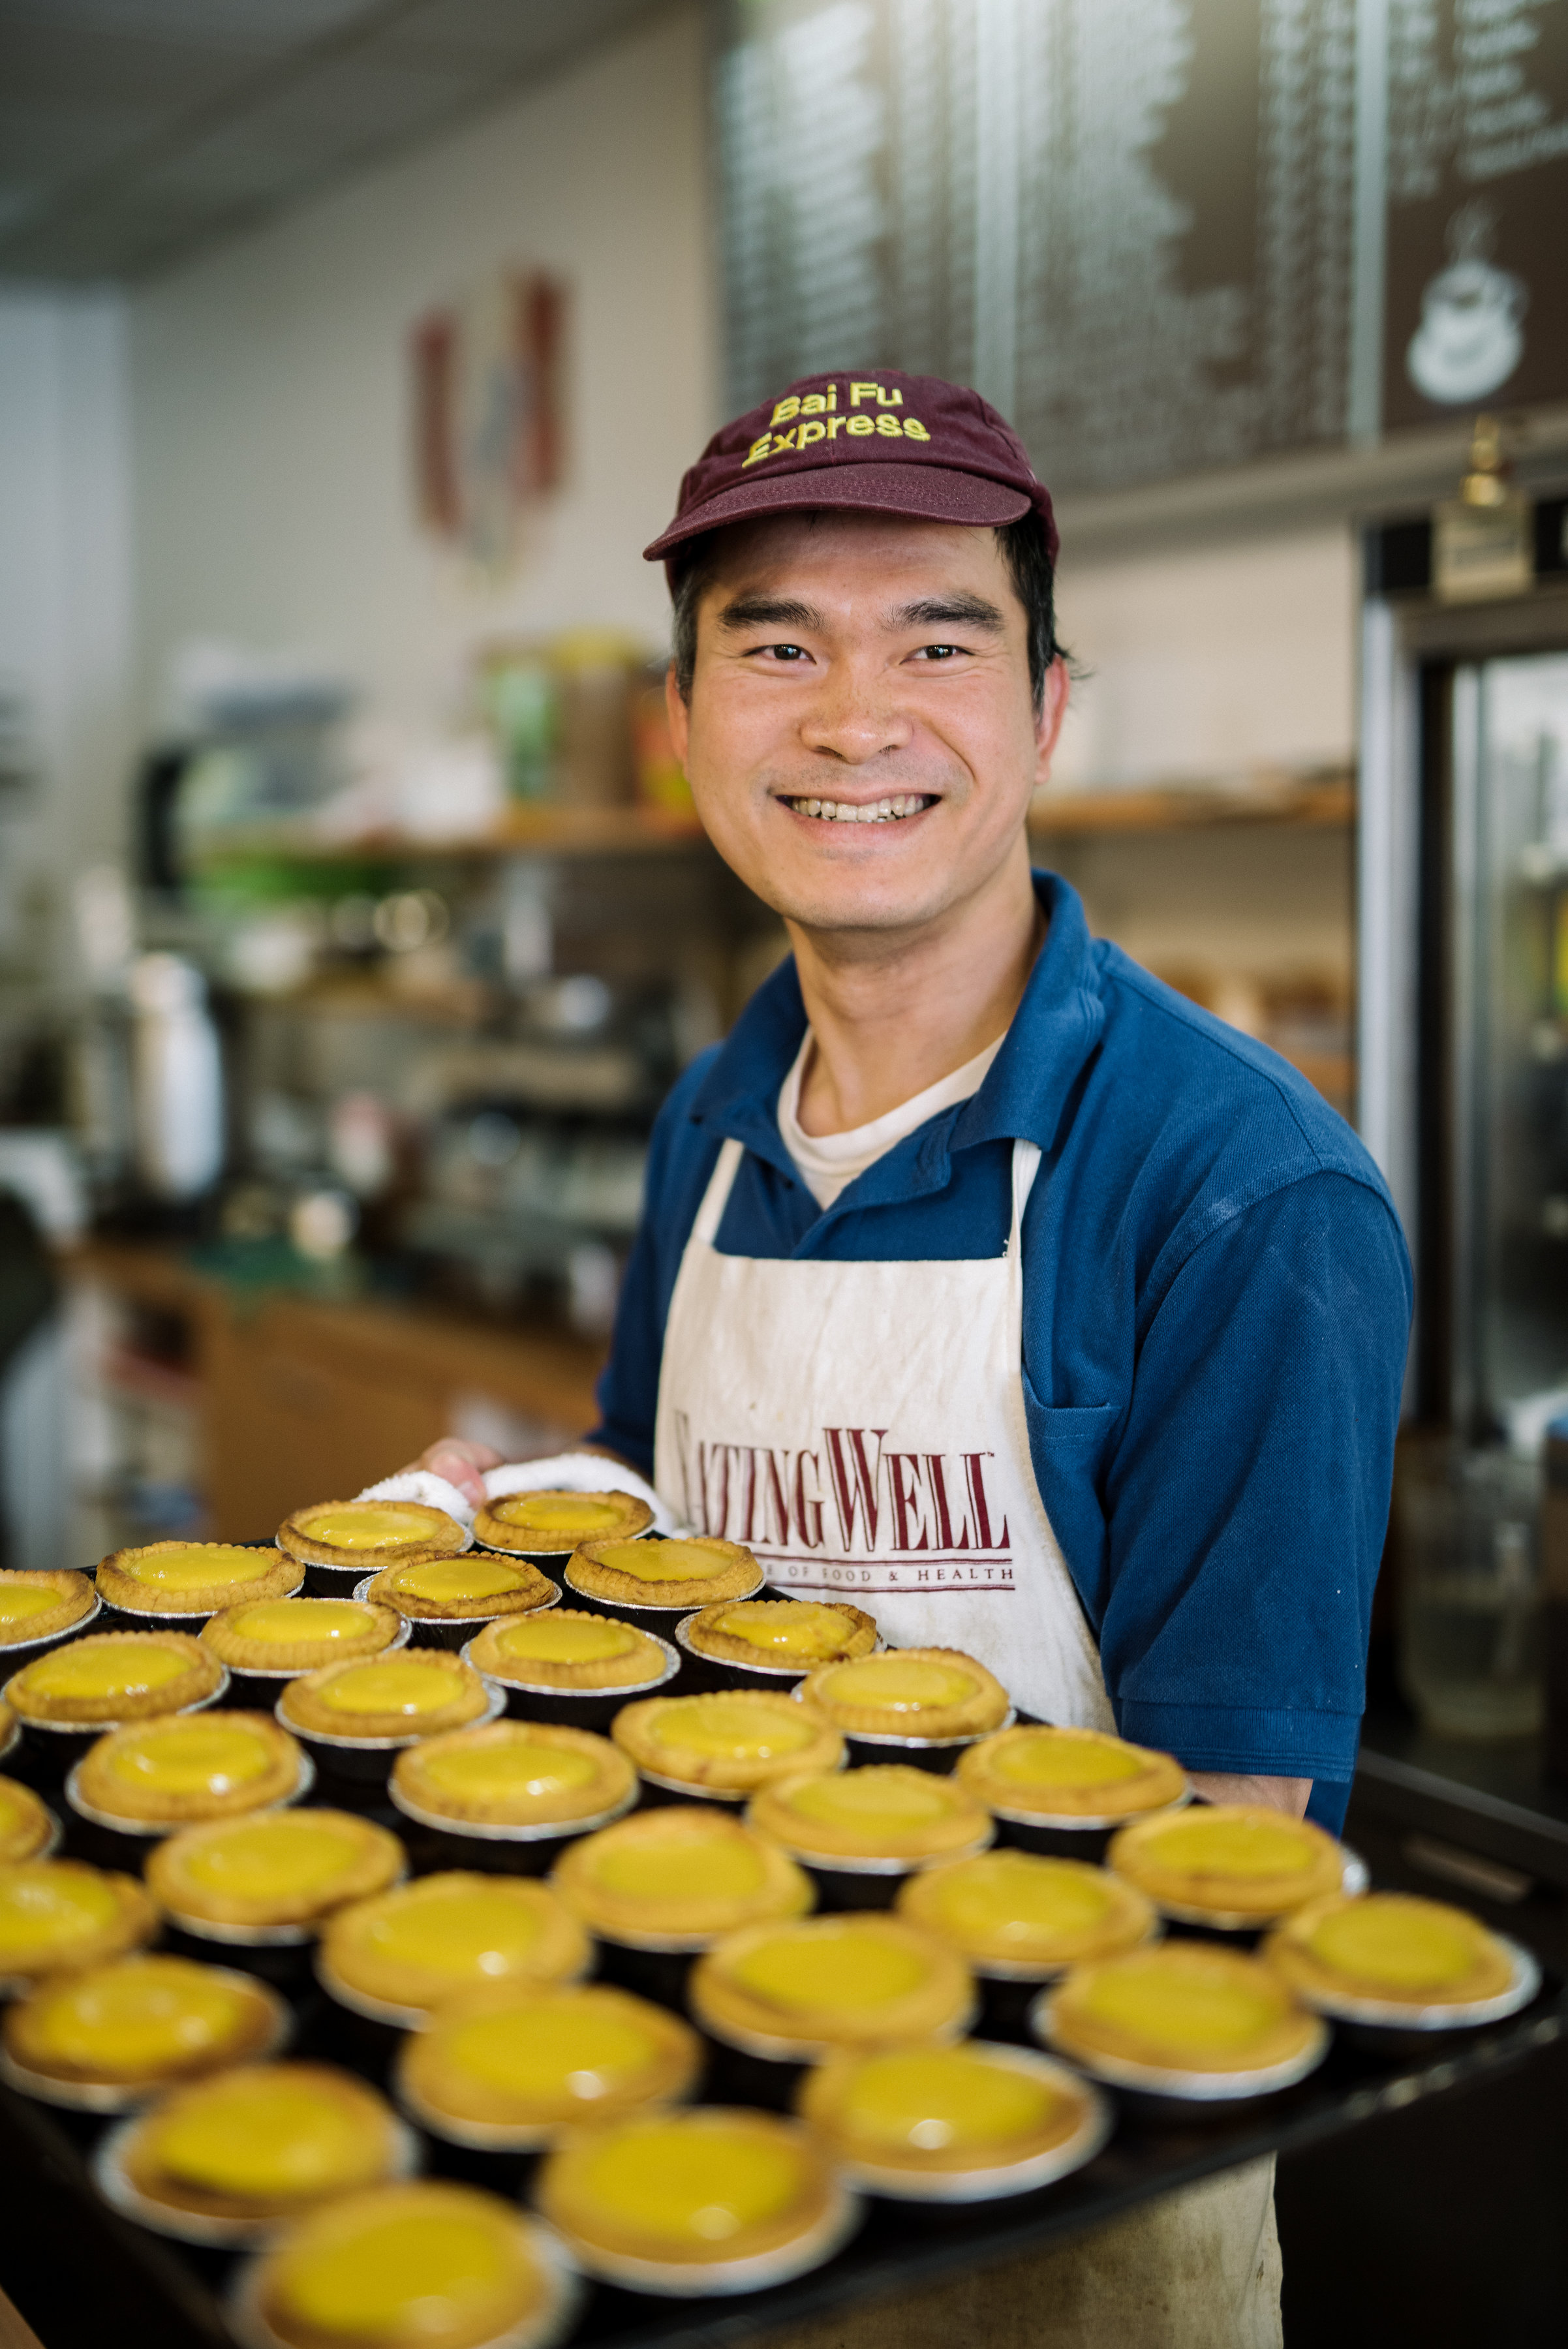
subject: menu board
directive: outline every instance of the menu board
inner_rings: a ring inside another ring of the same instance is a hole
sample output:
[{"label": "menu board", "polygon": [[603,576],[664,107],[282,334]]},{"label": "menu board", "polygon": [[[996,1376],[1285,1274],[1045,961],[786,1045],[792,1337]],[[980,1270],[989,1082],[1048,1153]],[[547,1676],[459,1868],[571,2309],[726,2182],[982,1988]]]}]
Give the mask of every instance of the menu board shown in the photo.
[{"label": "menu board", "polygon": [[738,409],[806,372],[893,366],[974,384],[1012,418],[1054,486],[1106,490],[1284,451],[1334,446],[1492,399],[1510,405],[1568,395],[1568,306],[1551,246],[1568,213],[1568,0],[734,0],[722,10],[717,96],[730,390]]}]

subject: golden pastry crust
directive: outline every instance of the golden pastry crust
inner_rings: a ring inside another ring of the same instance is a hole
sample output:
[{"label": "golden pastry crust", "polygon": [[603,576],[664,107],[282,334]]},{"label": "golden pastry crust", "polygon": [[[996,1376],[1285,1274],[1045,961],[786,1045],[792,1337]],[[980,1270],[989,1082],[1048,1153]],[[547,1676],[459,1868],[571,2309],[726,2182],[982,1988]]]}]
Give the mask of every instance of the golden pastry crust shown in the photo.
[{"label": "golden pastry crust", "polygon": [[406,1856],[400,1839],[374,1821],[344,1811],[314,1807],[272,1811],[263,1816],[215,1821],[182,1829],[154,1847],[144,1870],[148,1889],[164,1909],[182,1923],[254,1930],[314,1925],[337,1909],[389,1889],[405,1872]]},{"label": "golden pastry crust", "polygon": [[506,1685],[587,1692],[639,1689],[670,1675],[673,1668],[670,1652],[657,1639],[637,1627],[599,1615],[560,1608],[524,1619],[504,1619],[489,1624],[468,1643],[466,1653],[474,1668]]},{"label": "golden pastry crust", "polygon": [[932,1647],[887,1650],[874,1655],[820,1666],[802,1683],[801,1695],[844,1733],[857,1736],[886,1736],[922,1742],[939,1742],[978,1735],[999,1728],[1011,1708],[1007,1692],[984,1665],[960,1651]]},{"label": "golden pastry crust", "polygon": [[[458,1656],[437,1648],[403,1651],[362,1661],[351,1661],[321,1668],[290,1682],[279,1702],[279,1718],[290,1728],[307,1736],[324,1736],[352,1744],[421,1738],[468,1725],[486,1713],[492,1702],[482,1678]],[[423,1702],[423,1692],[440,1680],[447,1683],[438,1702]]]},{"label": "golden pastry crust", "polygon": [[696,1962],[689,1987],[689,2008],[700,2025],[742,2049],[782,2060],[810,2060],[840,2046],[868,2047],[919,2039],[949,2039],[961,2034],[974,2019],[975,2001],[971,1970],[957,1953],[901,1919],[870,1909],[742,1929],[725,1938]]},{"label": "golden pastry crust", "polygon": [[[324,1986],[347,2002],[369,2002],[377,2007],[421,2015],[454,1995],[501,1979],[546,1985],[574,1980],[584,1971],[590,1951],[583,1926],[545,1886],[529,1878],[452,1871],[426,1876],[337,1912],[325,1927],[317,1967]],[[472,1963],[463,1953],[472,1939]]]},{"label": "golden pastry crust", "polygon": [[82,1811],[131,1826],[172,1826],[250,1813],[289,1799],[300,1791],[305,1760],[297,1742],[268,1714],[224,1710],[128,1725],[99,1737],[72,1774],[71,1799]]},{"label": "golden pastry crust", "polygon": [[653,1523],[653,1511],[646,1503],[628,1493],[612,1490],[592,1493],[543,1490],[505,1495],[481,1507],[474,1520],[474,1541],[490,1550],[566,1557],[587,1539],[633,1539]]},{"label": "golden pastry crust", "polygon": [[[203,2075],[239,2063],[264,2060],[283,2043],[288,2029],[287,2010],[276,1993],[251,1975],[152,1953],[61,1974],[6,2013],[3,2028],[5,2053],[18,2066],[62,2089],[120,2088],[141,2092]],[[163,2044],[156,2052],[149,2047],[149,2028]],[[192,2020],[182,2028],[182,2011],[188,2004]]]},{"label": "golden pastry crust", "polygon": [[[591,2267],[624,2260],[660,2266],[717,2270],[764,2258],[819,2234],[832,2217],[838,2191],[817,2142],[796,2123],[747,2107],[700,2106],[686,2112],[636,2116],[601,2129],[571,2131],[542,2166],[535,2198],[541,2213]],[[711,2139],[713,2192],[722,2197],[729,2178],[755,2159],[765,2163],[775,2182],[764,2214],[730,2212],[724,2229],[660,2225],[660,2200],[650,2196],[646,2218],[628,2209],[624,2180],[641,2168],[651,2180],[670,2170],[684,2178],[701,2163],[702,2138]],[[776,2189],[786,2180],[791,2190],[781,2203]]]},{"label": "golden pastry crust", "polygon": [[701,1948],[746,1924],[794,1918],[807,1913],[815,1900],[810,1879],[790,1857],[721,1808],[699,1804],[644,1810],[571,1844],[556,1864],[550,1881],[565,1904],[598,1937],[627,1945],[659,1949]]},{"label": "golden pastry crust", "polygon": [[[872,2051],[842,2050],[808,2073],[796,2097],[797,2109],[839,2162],[906,2179],[961,2179],[967,2174],[1028,2168],[1066,2146],[1090,2125],[1100,2100],[1065,2067],[1030,2050],[974,2040],[947,2046],[915,2045]],[[978,2107],[976,2126],[940,2138],[944,2110],[963,2113],[966,2089]],[[939,2123],[917,2136],[922,2110]],[[883,2114],[876,2113],[878,2095],[886,2100]]]},{"label": "golden pastry crust", "polygon": [[[254,2313],[245,2336],[269,2339],[282,2349],[487,2349],[492,2343],[520,2349],[556,2341],[571,2297],[550,2239],[512,2204],[479,2189],[432,2179],[384,2185],[339,2198],[294,2221],[265,2251],[242,2282],[242,2307]],[[337,2280],[356,2271],[365,2279],[367,2308],[327,2327],[306,2313],[319,2297],[311,2285],[317,2261]],[[395,2247],[411,2308],[404,2305],[400,2282],[382,2282],[386,2252]],[[444,2253],[441,2236],[453,2235],[469,2255]],[[454,2263],[462,2279],[462,2289],[452,2290]],[[420,2272],[425,2258],[431,2261],[428,2280]]]},{"label": "golden pastry crust", "polygon": [[0,1777],[0,1868],[47,1855],[57,1838],[60,1827],[50,1810],[31,1788],[7,1778]]},{"label": "golden pastry crust", "polygon": [[[469,1547],[469,1537],[460,1523],[444,1511],[421,1502],[332,1502],[315,1504],[291,1514],[275,1536],[278,1549],[299,1562],[369,1573],[389,1565],[457,1556]],[[362,1531],[364,1538],[349,1540],[343,1537],[349,1526]]]},{"label": "golden pastry crust", "polygon": [[938,1865],[913,1876],[899,1890],[896,1911],[961,1952],[978,1971],[1004,1979],[1045,1980],[1080,1963],[1116,1954],[1153,1938],[1157,1920],[1152,1903],[1131,1885],[1084,1862],[1012,1850],[997,1850]]},{"label": "golden pastry crust", "polygon": [[569,1727],[504,1720],[422,1741],[399,1754],[390,1780],[394,1801],[427,1819],[506,1827],[561,1826],[606,1816],[629,1806],[637,1792],[637,1775],[624,1754],[606,1738]]},{"label": "golden pastry crust", "polygon": [[999,1732],[962,1753],[956,1774],[995,1815],[1023,1822],[1057,1818],[1099,1824],[1127,1819],[1181,1801],[1190,1789],[1187,1775],[1174,1757],[1095,1730],[1021,1724]]},{"label": "golden pastry crust", "polygon": [[475,1991],[443,2003],[425,2030],[404,2038],[398,2060],[398,2094],[413,2116],[466,2142],[524,2147],[546,2142],[573,2121],[607,2122],[635,2109],[682,2100],[691,2092],[702,2064],[701,2044],[679,2016],[620,1989],[592,1983],[556,1989],[496,1988]]},{"label": "golden pastry crust", "polygon": [[559,1588],[527,1560],[507,1561],[472,1550],[459,1557],[406,1562],[383,1568],[368,1586],[366,1599],[392,1609],[411,1620],[465,1621],[531,1613],[558,1604]]},{"label": "golden pastry crust", "polygon": [[111,1727],[182,1712],[213,1698],[223,1686],[224,1671],[218,1659],[192,1634],[172,1630],[151,1632],[117,1631],[90,1634],[32,1660],[6,1682],[5,1702],[22,1720],[41,1724]]},{"label": "golden pastry crust", "polygon": [[[763,1585],[763,1570],[749,1548],[702,1535],[670,1538],[651,1537],[638,1542],[639,1571],[625,1568],[615,1554],[629,1547],[624,1538],[582,1544],[574,1551],[565,1571],[566,1587],[607,1605],[676,1613],[751,1596]],[[694,1570],[699,1561],[713,1563],[712,1572]]]},{"label": "golden pastry crust", "polygon": [[1477,1919],[1453,1906],[1400,1893],[1371,1893],[1355,1898],[1337,1893],[1296,1911],[1263,1942],[1261,1954],[1308,2003],[1330,2013],[1365,2004],[1421,2011],[1482,2004],[1505,1995],[1516,1982],[1516,1962],[1507,1947]]},{"label": "golden pastry crust", "polygon": [[812,1710],[780,1693],[745,1690],[684,1697],[647,1699],[622,1708],[612,1723],[611,1735],[644,1775],[670,1786],[698,1788],[736,1797],[751,1794],[773,1778],[803,1771],[836,1769],[844,1759],[841,1733]]},{"label": "golden pastry crust", "polygon": [[[334,2197],[375,2185],[398,2174],[406,2165],[407,2139],[389,2105],[370,2086],[332,2065],[299,2062],[241,2065],[175,2090],[131,2125],[117,2149],[119,2169],[135,2194],[161,2211],[179,2217],[247,2228],[286,2220]],[[280,2095],[296,2100],[296,2127],[317,2135],[317,2158],[302,2164],[298,2185],[244,2186],[245,2136],[258,2123],[265,2127]],[[218,2158],[208,2176],[193,2174],[215,2147]],[[226,2137],[238,2158],[224,2159]]]},{"label": "golden pastry crust", "polygon": [[57,1972],[74,1971],[119,1957],[152,1940],[158,1929],[158,1911],[141,1885],[130,1876],[96,1868],[76,1860],[32,1858],[0,1867],[0,1981],[38,1981]]},{"label": "golden pastry crust", "polygon": [[769,1599],[720,1602],[704,1608],[682,1626],[682,1638],[695,1654],[755,1670],[770,1670],[800,1677],[827,1661],[847,1661],[872,1652],[877,1646],[878,1631],[873,1617],[846,1603]]},{"label": "golden pastry crust", "polygon": [[1136,1821],[1116,1833],[1107,1851],[1106,1865],[1147,1894],[1167,1915],[1235,1929],[1275,1920],[1304,1904],[1342,1888],[1344,1870],[1343,1847],[1314,1824],[1262,1806],[1199,1805]]},{"label": "golden pastry crust", "polygon": [[0,1573],[0,1660],[8,1650],[60,1634],[93,1611],[94,1588],[88,1576],[70,1569],[53,1570],[17,1570]]},{"label": "golden pastry crust", "polygon": [[[236,1545],[167,1540],[116,1551],[99,1562],[96,1575],[99,1597],[121,1611],[153,1617],[208,1615],[234,1604],[237,1593],[249,1601],[286,1597],[300,1588],[303,1577],[299,1564],[276,1550],[254,1549]],[[211,1568],[209,1580],[161,1579],[160,1561],[188,1561],[188,1572]],[[244,1560],[244,1575],[223,1569]],[[250,1570],[254,1560],[262,1570]]]},{"label": "golden pastry crust", "polygon": [[1286,1981],[1258,1960],[1199,1940],[1167,1941],[1073,1970],[1050,2000],[1048,2035],[1055,2049],[1092,2069],[1121,2064],[1154,2073],[1216,2076],[1264,2073],[1295,2062],[1323,2038],[1323,2025],[1298,2002]]},{"label": "golden pastry crust", "polygon": [[894,1861],[912,1866],[982,1849],[993,1834],[988,1812],[954,1777],[890,1764],[834,1773],[799,1773],[775,1780],[760,1789],[748,1807],[746,1823],[804,1859]]},{"label": "golden pastry crust", "polygon": [[214,1615],[197,1636],[228,1666],[247,1671],[278,1675],[306,1672],[333,1662],[359,1660],[385,1652],[402,1640],[404,1619],[394,1608],[346,1599],[291,1597],[279,1600],[242,1603]]}]

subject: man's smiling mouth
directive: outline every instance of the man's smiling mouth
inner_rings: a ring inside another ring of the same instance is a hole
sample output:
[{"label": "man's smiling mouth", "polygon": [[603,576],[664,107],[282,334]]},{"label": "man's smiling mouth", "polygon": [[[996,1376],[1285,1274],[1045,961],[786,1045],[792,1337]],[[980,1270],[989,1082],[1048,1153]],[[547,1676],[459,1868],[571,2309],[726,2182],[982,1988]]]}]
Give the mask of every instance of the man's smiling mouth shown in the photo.
[{"label": "man's smiling mouth", "polygon": [[903,793],[860,804],[816,797],[780,795],[783,804],[800,815],[826,822],[869,823],[899,823],[937,804],[937,794]]}]

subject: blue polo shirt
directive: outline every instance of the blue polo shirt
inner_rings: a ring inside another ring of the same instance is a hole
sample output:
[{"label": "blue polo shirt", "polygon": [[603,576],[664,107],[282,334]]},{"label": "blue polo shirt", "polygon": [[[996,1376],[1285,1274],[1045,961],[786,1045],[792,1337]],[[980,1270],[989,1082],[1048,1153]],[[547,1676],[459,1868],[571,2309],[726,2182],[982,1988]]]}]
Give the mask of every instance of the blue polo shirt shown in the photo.
[{"label": "blue polo shirt", "polygon": [[777,1128],[776,1100],[806,1025],[793,961],[763,985],[728,1038],[684,1072],[662,1111],[651,1142],[643,1222],[628,1268],[595,1435],[651,1475],[662,1339],[680,1257],[724,1138],[746,1146],[715,1240],[721,1253],[776,1259],[930,1261],[993,1257],[1009,1237],[1011,1143],[1027,1137],[1044,1154],[1023,1221],[1023,1392],[1037,1485],[1096,1637],[1120,1732],[1203,1770],[1313,1777],[1312,1816],[1338,1829],[1357,1753],[1372,1595],[1384,1540],[1412,1299],[1409,1257],[1385,1183],[1352,1130],[1284,1061],[1181,999],[1088,929],[1080,898],[1059,876],[1034,876],[1050,929],[1011,1028],[980,1092],[897,1143],[823,1211],[795,1173]]}]

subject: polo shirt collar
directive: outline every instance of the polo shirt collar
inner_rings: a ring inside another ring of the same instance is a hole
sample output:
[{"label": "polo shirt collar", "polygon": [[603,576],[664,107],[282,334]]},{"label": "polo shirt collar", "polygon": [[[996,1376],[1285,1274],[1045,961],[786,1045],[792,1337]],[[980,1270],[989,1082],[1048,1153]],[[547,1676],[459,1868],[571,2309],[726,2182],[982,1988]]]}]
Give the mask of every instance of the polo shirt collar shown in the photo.
[{"label": "polo shirt collar", "polygon": [[[1105,1019],[1096,963],[1083,906],[1077,893],[1058,875],[1036,871],[1033,886],[1050,921],[1046,942],[1033,967],[1017,1013],[978,1093],[942,1119],[921,1151],[921,1189],[945,1185],[949,1153],[1000,1139],[1028,1139],[1050,1150],[1068,1096],[1098,1040]],[[745,1008],[699,1090],[690,1112],[693,1120],[735,1140],[787,1175],[795,1172],[779,1133],[776,1112],[779,1092],[798,1051],[807,1022],[792,956],[761,987]],[[940,1165],[926,1163],[940,1135]]]}]

